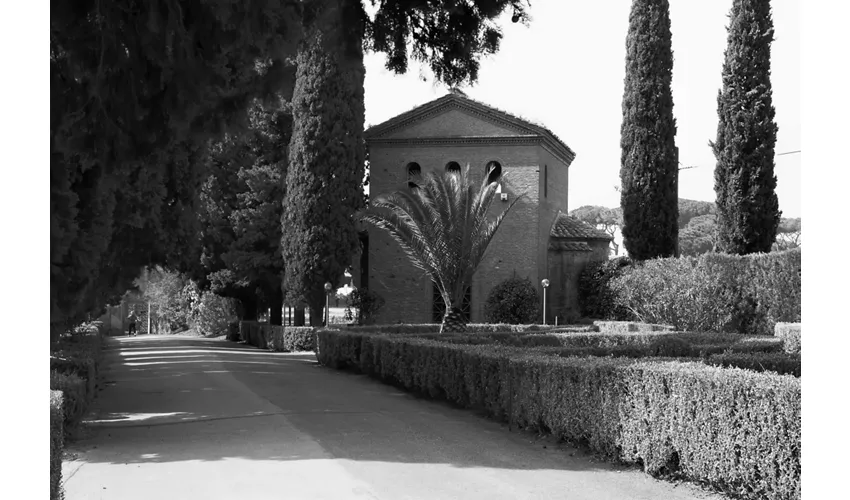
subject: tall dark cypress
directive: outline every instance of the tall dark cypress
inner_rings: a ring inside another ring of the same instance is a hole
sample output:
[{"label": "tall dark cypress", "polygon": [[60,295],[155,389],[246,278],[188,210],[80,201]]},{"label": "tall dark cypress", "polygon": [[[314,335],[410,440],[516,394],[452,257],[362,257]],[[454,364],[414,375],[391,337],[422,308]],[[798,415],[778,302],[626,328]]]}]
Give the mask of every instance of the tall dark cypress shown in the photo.
[{"label": "tall dark cypress", "polygon": [[281,250],[285,267],[283,287],[289,304],[307,304],[311,312],[311,325],[321,324],[324,304],[324,284],[329,281],[336,288],[360,245],[353,215],[365,205],[361,185],[364,175],[364,152],[363,129],[365,117],[364,94],[365,71],[362,48],[366,17],[360,0],[312,0],[305,3],[304,22],[305,36],[298,53],[296,83],[292,101],[293,125],[283,210]]},{"label": "tall dark cypress", "polygon": [[734,0],[731,8],[727,47],[722,73],[722,87],[718,95],[718,110],[719,120],[716,142],[711,144],[717,161],[715,171],[718,236],[718,249],[722,252],[739,255],[770,251],[775,239],[781,215],[775,190],[777,181],[774,171],[774,155],[777,130],[770,78],[770,47],[774,33],[769,0]]},{"label": "tall dark cypress", "polygon": [[623,226],[622,231],[625,247],[631,257],[639,260],[677,255],[678,225],[678,153],[675,143],[676,125],[673,113],[673,102],[671,88],[673,60],[668,0],[634,0],[630,14],[627,41],[625,88],[623,100],[623,120],[621,128],[621,205],[623,212]]}]

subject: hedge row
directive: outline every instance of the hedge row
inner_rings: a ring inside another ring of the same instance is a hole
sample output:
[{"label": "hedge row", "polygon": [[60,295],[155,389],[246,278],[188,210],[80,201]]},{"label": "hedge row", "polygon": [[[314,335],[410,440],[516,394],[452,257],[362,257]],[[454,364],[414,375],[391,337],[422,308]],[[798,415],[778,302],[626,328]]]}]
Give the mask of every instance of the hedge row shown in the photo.
[{"label": "hedge row", "polygon": [[77,425],[96,395],[97,379],[103,358],[102,337],[99,331],[95,328],[89,328],[76,334],[60,338],[58,342],[51,346],[50,370],[50,389],[62,391],[64,395],[63,405],[65,434]]},{"label": "hedge row", "polygon": [[51,390],[50,393],[50,500],[60,500],[63,496],[61,485],[62,471],[62,455],[64,447],[63,420],[64,422],[63,395],[61,391]]},{"label": "hedge row", "polygon": [[292,352],[311,351],[315,350],[315,327],[300,327],[282,326],[250,321],[240,321],[239,326],[241,339],[250,345],[263,349],[267,349],[275,351]]},{"label": "hedge row", "polygon": [[691,363],[664,361],[636,361],[620,358],[590,358],[543,356],[528,350],[488,345],[452,345],[425,339],[335,331],[319,331],[317,357],[321,364],[334,368],[350,368],[418,393],[447,400],[464,407],[483,409],[492,416],[518,426],[548,432],[561,439],[586,446],[617,461],[642,464],[648,473],[674,472],[689,479],[706,483],[745,498],[792,499],[800,498],[800,380],[792,377]]},{"label": "hedge row", "polygon": [[782,340],[785,352],[790,353],[801,353],[801,323],[777,323],[774,332],[775,336]]},{"label": "hedge row", "polygon": [[660,332],[613,333],[591,332],[526,334],[501,332],[497,333],[465,334],[419,334],[415,337],[453,344],[489,344],[528,348],[543,347],[561,347],[575,349],[587,349],[586,355],[616,355],[620,352],[633,357],[650,356],[658,356],[653,352],[663,352],[662,356],[706,356],[730,350],[738,352],[776,352],[782,349],[781,341],[773,337],[765,336],[745,336],[737,334],[688,333],[660,331]]},{"label": "hedge row", "polygon": [[[574,325],[560,326],[531,324],[527,325],[507,324],[466,324],[467,333],[481,333],[502,332],[525,333],[561,331],[565,332],[578,331],[596,331],[594,325]],[[377,333],[400,334],[418,334],[439,333],[441,324],[396,324],[390,325],[342,326],[343,331]]]},{"label": "hedge row", "polygon": [[634,263],[624,259],[600,264],[587,269],[582,275],[579,290],[584,314],[605,319],[631,320],[643,322],[673,325],[677,330],[745,333],[771,335],[778,322],[799,322],[801,314],[801,249],[780,252],[740,256],[710,253],[697,257],[657,259]]},{"label": "hedge row", "polygon": [[777,373],[781,375],[792,375],[798,378],[801,376],[801,357],[799,353],[793,354],[772,352],[768,353],[751,352],[751,353],[733,352],[713,355],[705,361],[709,364],[726,367],[734,367],[757,371],[769,371]]}]

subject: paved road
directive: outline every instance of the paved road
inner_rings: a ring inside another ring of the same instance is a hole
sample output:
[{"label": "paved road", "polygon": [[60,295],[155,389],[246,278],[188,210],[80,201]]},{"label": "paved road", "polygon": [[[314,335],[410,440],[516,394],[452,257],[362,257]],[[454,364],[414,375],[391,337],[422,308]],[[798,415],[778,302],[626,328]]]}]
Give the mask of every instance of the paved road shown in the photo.
[{"label": "paved road", "polygon": [[320,367],[312,354],[270,353],[230,342],[189,337],[143,337],[109,339],[105,386],[93,408],[88,435],[69,448],[78,457],[62,466],[67,499],[165,500],[266,499],[594,499],[718,499],[689,485],[676,485],[655,480],[636,470],[618,469],[569,448],[554,445],[443,403],[418,399],[366,377]]}]

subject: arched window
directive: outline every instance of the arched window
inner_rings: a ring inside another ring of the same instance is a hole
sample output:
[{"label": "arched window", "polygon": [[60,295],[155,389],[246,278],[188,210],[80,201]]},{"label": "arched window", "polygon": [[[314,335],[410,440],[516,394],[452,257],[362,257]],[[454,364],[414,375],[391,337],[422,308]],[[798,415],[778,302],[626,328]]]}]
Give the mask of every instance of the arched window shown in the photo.
[{"label": "arched window", "polygon": [[501,164],[497,161],[491,161],[486,164],[485,169],[485,175],[487,176],[487,180],[488,184],[493,182],[497,182],[501,177],[502,173],[502,169]]},{"label": "arched window", "polygon": [[407,164],[407,172],[408,188],[415,188],[419,186],[415,182],[420,178],[421,174],[421,168],[419,164],[415,162],[411,162]]},{"label": "arched window", "polygon": [[447,172],[458,173],[460,173],[461,169],[461,168],[458,162],[454,161],[451,161],[447,163],[445,167]]}]

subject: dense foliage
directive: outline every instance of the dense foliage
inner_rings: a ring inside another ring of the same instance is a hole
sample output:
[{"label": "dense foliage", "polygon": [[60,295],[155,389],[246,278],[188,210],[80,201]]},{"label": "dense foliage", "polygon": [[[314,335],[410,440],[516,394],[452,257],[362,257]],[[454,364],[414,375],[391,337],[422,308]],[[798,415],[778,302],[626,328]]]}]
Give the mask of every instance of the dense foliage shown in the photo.
[{"label": "dense foliage", "polygon": [[507,279],[493,287],[485,303],[484,310],[485,317],[489,323],[510,324],[528,324],[536,322],[540,315],[540,300],[536,288],[528,278],[521,278],[516,277]]},{"label": "dense foliage", "polygon": [[365,113],[363,84],[365,76],[363,61],[362,41],[366,17],[359,0],[341,0],[338,8],[318,5],[307,25],[305,38],[298,52],[296,85],[292,100],[293,128],[286,181],[287,189],[283,207],[281,250],[285,262],[284,287],[289,302],[309,304],[311,325],[321,326],[325,295],[324,284],[329,281],[336,290],[360,245],[353,215],[364,207],[361,183],[364,177],[364,141],[362,137]]},{"label": "dense foliage", "polygon": [[428,274],[440,293],[447,308],[440,331],[463,331],[466,321],[461,309],[465,291],[471,284],[473,276],[498,228],[513,206],[522,197],[516,197],[492,220],[488,218],[488,213],[496,194],[499,172],[490,171],[477,187],[469,177],[469,165],[460,171],[433,171],[411,181],[411,188],[375,198],[364,221],[386,231],[399,244],[414,266]]},{"label": "dense foliage", "polygon": [[190,326],[191,316],[191,296],[189,292],[191,285],[190,280],[183,274],[157,266],[153,268],[145,268],[139,278],[134,281],[141,294],[141,298],[150,304],[155,316],[151,319],[158,324],[156,330],[160,332],[175,332],[185,330]]},{"label": "dense foliage", "polygon": [[193,306],[193,325],[199,334],[206,336],[210,336],[223,335],[229,333],[229,325],[238,318],[237,311],[237,306],[234,299],[228,297],[224,297],[212,292],[208,291],[201,293],[199,301]]},{"label": "dense foliage", "polygon": [[168,0],[164,2],[105,3],[101,2],[52,2],[50,44],[51,100],[51,323],[54,335],[107,303],[118,299],[131,285],[142,266],[160,263],[178,266],[191,259],[196,224],[194,215],[195,193],[202,178],[201,162],[207,138],[241,122],[251,98],[278,90],[285,75],[293,69],[285,61],[298,35],[298,2],[255,0],[249,2]]},{"label": "dense foliage", "polygon": [[[378,313],[385,303],[385,299],[378,293],[363,287],[352,290],[348,297],[348,306],[345,313],[345,318],[350,321],[355,320],[358,325],[367,325],[373,322]],[[356,314],[351,310],[356,310]]]},{"label": "dense foliage", "polygon": [[63,425],[64,419],[63,396],[62,391],[52,390],[51,388],[50,393],[50,500],[59,500],[63,498],[62,479],[62,456],[64,448],[64,430]]},{"label": "dense foliage", "polygon": [[650,260],[624,267],[617,274],[596,274],[597,280],[580,289],[582,303],[601,304],[595,297],[604,297],[605,301],[598,313],[610,316],[625,312],[628,319],[645,322],[672,325],[678,330],[717,332],[734,332],[772,335],[777,322],[799,322],[801,314],[801,250],[795,249],[777,253],[752,255],[744,257],[710,253],[694,258],[671,258]]},{"label": "dense foliage", "polygon": [[668,0],[633,0],[626,45],[626,70],[621,133],[621,204],[623,216],[622,234],[625,248],[632,259],[640,260],[677,255],[678,225],[678,151],[675,145],[676,124],[673,114],[673,103],[671,87],[673,61]]},{"label": "dense foliage", "polygon": [[773,40],[774,30],[770,10],[770,0],[734,0],[731,8],[727,47],[722,73],[722,88],[718,94],[718,113],[719,119],[716,141],[711,144],[717,161],[715,172],[715,189],[717,197],[718,245],[720,251],[739,255],[760,252],[769,252],[774,244],[781,214],[775,189],[777,181],[774,171],[774,156],[777,130],[770,77],[770,46]]},{"label": "dense foliage", "polygon": [[609,284],[623,272],[624,268],[631,265],[632,261],[626,256],[605,261],[590,263],[582,272],[579,279],[578,296],[582,317],[616,320],[625,320],[630,318],[629,312],[618,307]]}]

